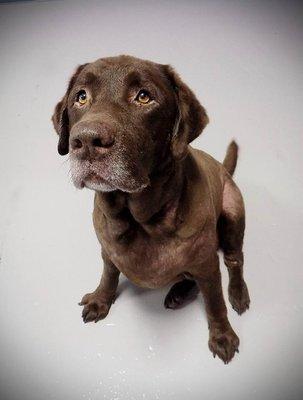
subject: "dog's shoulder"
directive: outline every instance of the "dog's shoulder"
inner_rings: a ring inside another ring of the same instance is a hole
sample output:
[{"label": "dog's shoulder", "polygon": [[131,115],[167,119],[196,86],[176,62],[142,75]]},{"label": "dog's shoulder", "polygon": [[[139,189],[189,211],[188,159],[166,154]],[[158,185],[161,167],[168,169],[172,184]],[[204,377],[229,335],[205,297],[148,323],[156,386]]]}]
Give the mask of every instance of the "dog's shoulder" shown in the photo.
[{"label": "dog's shoulder", "polygon": [[191,205],[194,209],[205,208],[212,208],[216,216],[220,215],[222,204],[222,200],[224,184],[224,178],[225,170],[221,163],[205,152],[191,147],[189,145],[189,153],[186,162],[185,172],[187,177]]},{"label": "dog's shoulder", "polygon": [[210,172],[213,174],[217,174],[221,175],[224,172],[222,163],[221,163],[204,151],[194,148],[191,146],[189,146],[189,155],[196,163],[199,168],[207,173]]},{"label": "dog's shoulder", "polygon": [[204,186],[204,188],[207,188],[211,190],[217,187],[218,191],[223,189],[224,181],[224,177],[226,172],[223,165],[206,152],[194,148],[189,145],[189,154],[186,161],[186,173],[190,180]]}]

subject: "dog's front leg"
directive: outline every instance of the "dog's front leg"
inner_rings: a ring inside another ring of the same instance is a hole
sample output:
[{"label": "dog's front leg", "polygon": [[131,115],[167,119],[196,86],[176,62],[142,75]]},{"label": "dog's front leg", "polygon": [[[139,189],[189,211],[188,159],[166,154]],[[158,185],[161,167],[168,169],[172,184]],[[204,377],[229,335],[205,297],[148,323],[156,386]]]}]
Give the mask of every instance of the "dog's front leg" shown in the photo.
[{"label": "dog's front leg", "polygon": [[214,356],[217,355],[224,363],[228,363],[233,357],[238,350],[239,343],[239,339],[233,330],[227,318],[227,311],[222,291],[221,278],[219,267],[219,259],[217,254],[214,254],[206,263],[201,266],[201,270],[194,277],[202,293],[204,299],[207,315],[209,330],[209,347]]},{"label": "dog's front leg", "polygon": [[82,299],[79,305],[84,306],[82,313],[82,318],[85,323],[94,321],[97,322],[102,319],[104,319],[107,315],[111,306],[115,299],[116,290],[118,285],[119,277],[120,272],[104,253],[102,251],[102,256],[104,263],[104,267],[100,283],[94,292],[86,294]]}]

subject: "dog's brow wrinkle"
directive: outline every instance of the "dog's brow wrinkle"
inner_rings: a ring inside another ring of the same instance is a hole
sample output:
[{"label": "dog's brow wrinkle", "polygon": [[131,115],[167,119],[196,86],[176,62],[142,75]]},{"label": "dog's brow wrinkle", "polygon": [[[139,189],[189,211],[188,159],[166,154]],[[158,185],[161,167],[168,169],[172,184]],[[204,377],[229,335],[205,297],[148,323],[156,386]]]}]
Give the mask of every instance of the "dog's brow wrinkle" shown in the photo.
[{"label": "dog's brow wrinkle", "polygon": [[124,80],[125,84],[129,86],[136,85],[140,85],[141,79],[141,78],[138,72],[136,71],[131,71],[130,73],[126,75]]},{"label": "dog's brow wrinkle", "polygon": [[88,72],[85,76],[84,81],[86,85],[90,85],[98,82],[99,80],[98,76],[95,74],[91,72]]}]

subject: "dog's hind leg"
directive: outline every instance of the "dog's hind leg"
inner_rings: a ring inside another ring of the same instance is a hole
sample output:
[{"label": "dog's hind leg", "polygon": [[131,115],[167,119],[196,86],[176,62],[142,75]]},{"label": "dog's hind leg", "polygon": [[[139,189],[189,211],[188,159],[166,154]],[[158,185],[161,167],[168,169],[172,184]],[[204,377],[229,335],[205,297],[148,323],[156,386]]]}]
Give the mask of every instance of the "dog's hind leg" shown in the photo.
[{"label": "dog's hind leg", "polygon": [[165,298],[164,305],[166,308],[175,309],[180,308],[196,298],[196,297],[199,292],[198,286],[194,280],[185,279],[179,282],[178,282],[172,286]]},{"label": "dog's hind leg", "polygon": [[229,300],[234,310],[241,314],[249,308],[250,300],[247,286],[243,278],[243,252],[242,250],[245,226],[245,210],[242,196],[238,188],[231,178],[227,175],[223,193],[223,209],[218,222],[218,226],[219,242],[224,254],[224,261],[229,273],[229,285],[228,290]]}]

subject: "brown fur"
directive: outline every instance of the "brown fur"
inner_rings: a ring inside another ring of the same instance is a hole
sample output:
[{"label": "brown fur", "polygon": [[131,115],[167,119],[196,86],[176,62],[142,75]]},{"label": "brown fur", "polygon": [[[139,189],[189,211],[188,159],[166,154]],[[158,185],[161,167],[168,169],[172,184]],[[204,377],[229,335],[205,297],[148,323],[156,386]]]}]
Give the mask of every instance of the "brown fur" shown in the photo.
[{"label": "brown fur", "polygon": [[[66,94],[56,107],[53,119],[55,128],[59,135],[59,154],[70,154],[76,163],[75,174],[81,187],[91,185],[90,178],[110,191],[96,190],[93,217],[94,226],[101,245],[104,268],[100,284],[95,291],[84,296],[80,304],[84,306],[83,315],[84,322],[97,321],[106,316],[115,297],[120,271],[137,285],[148,288],[156,288],[174,283],[165,300],[166,308],[178,308],[194,297],[199,289],[204,297],[209,327],[209,349],[227,364],[238,350],[239,340],[229,323],[222,291],[217,251],[221,247],[224,253],[224,260],[229,272],[229,299],[234,309],[240,314],[249,307],[249,292],[243,279],[243,257],[242,248],[245,223],[245,214],[242,196],[231,177],[236,166],[238,148],[234,141],[229,147],[223,165],[204,152],[191,147],[189,143],[199,135],[208,122],[207,114],[193,93],[170,66],[158,64],[128,56],[119,56],[100,60],[79,67],[70,81]],[[153,95],[153,101],[148,105],[138,105],[134,99],[137,91],[147,87]],[[75,102],[75,93],[82,88],[86,88],[91,97],[86,107],[79,107]]]}]

